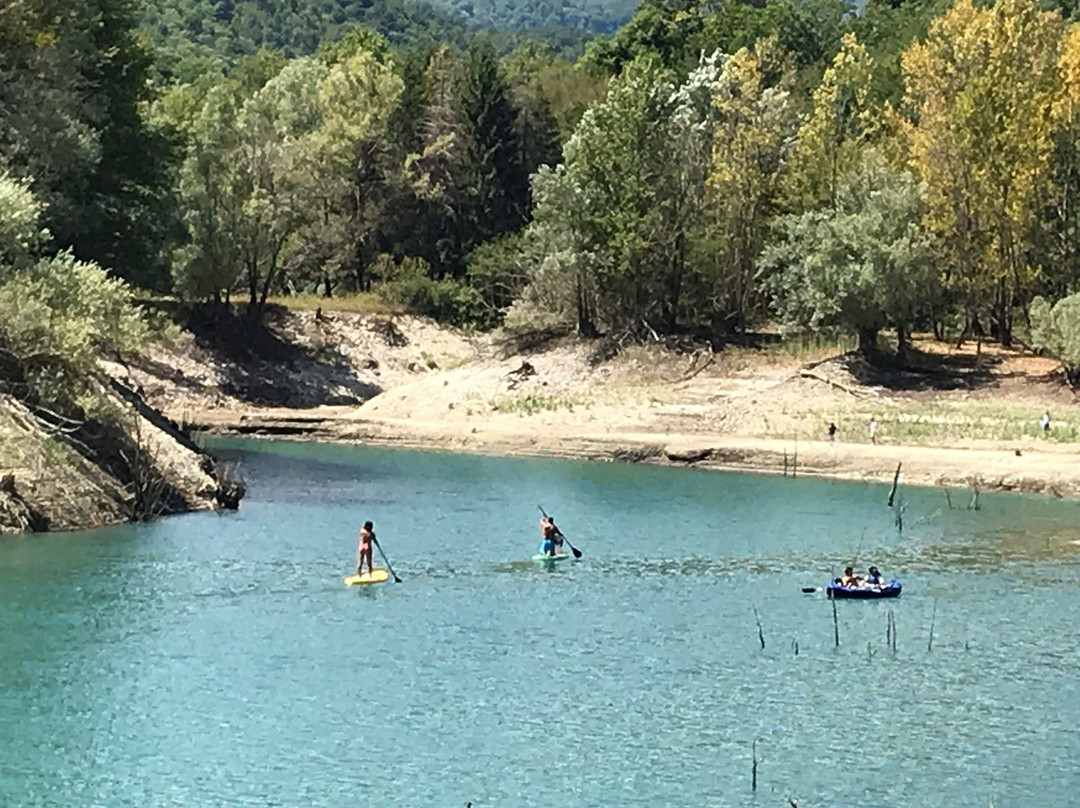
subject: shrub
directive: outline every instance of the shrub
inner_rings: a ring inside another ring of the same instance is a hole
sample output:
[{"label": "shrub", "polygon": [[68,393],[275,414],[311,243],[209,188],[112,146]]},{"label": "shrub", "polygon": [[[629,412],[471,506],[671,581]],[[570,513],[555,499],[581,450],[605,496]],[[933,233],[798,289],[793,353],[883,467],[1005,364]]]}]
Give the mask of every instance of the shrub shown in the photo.
[{"label": "shrub", "polygon": [[112,277],[95,264],[78,261],[68,252],[42,260],[26,271],[13,273],[0,288],[0,352],[17,365],[30,394],[42,401],[87,404],[85,396],[93,391],[92,376],[102,355],[136,352],[146,341],[149,330],[138,308],[132,305],[131,289],[122,281]]},{"label": "shrub", "polygon": [[385,279],[378,290],[389,302],[400,304],[412,313],[429,316],[439,322],[458,326],[477,325],[484,321],[484,305],[480,294],[475,288],[451,279],[436,280],[429,277],[426,263],[419,259],[407,258],[398,264],[383,265]]},{"label": "shrub", "polygon": [[1031,338],[1033,346],[1046,351],[1062,361],[1068,381],[1074,386],[1080,385],[1080,294],[1075,294],[1059,300],[1053,307],[1043,297],[1035,297],[1030,308]]}]

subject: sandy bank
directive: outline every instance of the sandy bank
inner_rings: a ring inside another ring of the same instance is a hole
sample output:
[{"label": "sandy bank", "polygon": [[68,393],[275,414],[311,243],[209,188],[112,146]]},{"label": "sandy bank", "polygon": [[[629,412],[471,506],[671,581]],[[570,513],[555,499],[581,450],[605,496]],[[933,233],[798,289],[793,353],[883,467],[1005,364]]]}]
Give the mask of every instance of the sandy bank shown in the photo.
[{"label": "sandy bank", "polygon": [[[499,454],[668,464],[891,482],[898,463],[904,483],[1037,492],[1080,497],[1080,406],[1074,393],[1059,382],[1055,361],[985,345],[962,348],[924,340],[917,343],[919,368],[883,371],[855,357],[825,350],[797,355],[767,346],[677,352],[658,346],[630,347],[613,357],[601,354],[601,344],[574,339],[563,332],[469,336],[422,319],[337,313],[277,312],[268,325],[274,339],[289,349],[274,356],[238,356],[205,340],[164,348],[131,375],[152,405],[194,428],[224,433]],[[1052,410],[1053,430],[1044,436],[1038,418]],[[868,442],[869,419],[879,422],[878,446]],[[826,441],[828,423],[837,425],[836,443]]]},{"label": "sandy bank", "polygon": [[353,409],[325,407],[316,410],[254,409],[218,409],[202,414],[198,426],[213,433],[350,443],[507,456],[532,456],[608,462],[644,462],[653,464],[870,481],[891,483],[899,463],[902,483],[968,489],[1043,492],[1056,496],[1080,497],[1080,454],[1075,447],[1031,440],[1003,443],[972,441],[964,447],[944,447],[857,444],[737,436],[699,432],[688,434],[614,430],[582,431],[561,424],[495,420],[463,430],[459,425],[404,418],[361,418]]}]

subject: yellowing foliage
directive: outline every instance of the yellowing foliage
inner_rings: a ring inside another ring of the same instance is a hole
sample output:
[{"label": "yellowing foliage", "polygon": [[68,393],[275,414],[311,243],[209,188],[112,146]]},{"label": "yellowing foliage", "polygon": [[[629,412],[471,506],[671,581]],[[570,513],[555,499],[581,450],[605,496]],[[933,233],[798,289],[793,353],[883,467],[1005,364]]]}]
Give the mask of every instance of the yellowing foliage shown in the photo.
[{"label": "yellowing foliage", "polygon": [[978,8],[969,0],[958,0],[951,10],[931,24],[926,40],[907,49],[901,57],[905,84],[903,135],[907,142],[910,166],[923,181],[927,212],[924,222],[942,258],[944,281],[964,296],[970,309],[992,302],[1001,334],[1007,338],[1011,323],[1011,300],[1033,275],[1026,261],[1039,188],[1052,148],[1051,112],[1057,78],[1057,52],[1064,25],[1059,13],[1041,11],[1033,0],[1004,0],[990,7]]},{"label": "yellowing foliage", "polygon": [[794,208],[812,209],[824,204],[835,207],[838,181],[842,173],[859,164],[859,156],[867,136],[872,133],[881,119],[880,112],[871,105],[868,93],[874,65],[865,48],[852,32],[842,37],[841,47],[813,94],[813,108],[800,129],[798,147],[793,161],[794,167],[789,184],[790,201]]}]

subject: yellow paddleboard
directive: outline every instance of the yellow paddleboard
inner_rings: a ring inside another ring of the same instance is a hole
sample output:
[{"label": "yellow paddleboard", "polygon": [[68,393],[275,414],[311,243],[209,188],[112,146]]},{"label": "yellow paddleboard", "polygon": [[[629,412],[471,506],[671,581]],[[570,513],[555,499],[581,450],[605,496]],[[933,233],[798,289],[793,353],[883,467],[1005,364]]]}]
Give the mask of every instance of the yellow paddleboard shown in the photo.
[{"label": "yellow paddleboard", "polygon": [[373,584],[385,582],[389,579],[389,574],[387,570],[383,569],[375,569],[372,571],[366,572],[362,575],[352,575],[344,577],[344,582],[346,586]]}]

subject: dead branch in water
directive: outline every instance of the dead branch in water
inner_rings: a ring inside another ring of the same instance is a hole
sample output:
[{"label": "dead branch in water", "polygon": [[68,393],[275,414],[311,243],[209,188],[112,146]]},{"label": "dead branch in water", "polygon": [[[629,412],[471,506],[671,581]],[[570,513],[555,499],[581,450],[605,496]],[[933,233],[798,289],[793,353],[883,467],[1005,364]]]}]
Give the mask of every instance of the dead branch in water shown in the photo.
[{"label": "dead branch in water", "polygon": [[839,635],[837,611],[835,598],[831,599],[834,627],[834,636],[835,648],[839,648]]},{"label": "dead branch in water", "polygon": [[932,615],[929,634],[928,644],[927,648],[928,652],[932,651],[932,646],[936,614],[936,609],[938,600],[935,596],[933,603]]},{"label": "dead branch in water", "polygon": [[168,510],[168,500],[170,493],[170,483],[160,469],[161,462],[157,451],[143,433],[141,417],[136,412],[134,423],[132,446],[119,449],[119,455],[126,465],[130,481],[125,487],[130,497],[128,505],[128,516],[132,522],[144,522],[156,519]]},{"label": "dead branch in water", "polygon": [[888,500],[888,506],[892,508],[897,488],[899,475],[901,470],[901,464],[899,461],[896,470],[894,474],[894,478],[891,491],[890,492]]}]

